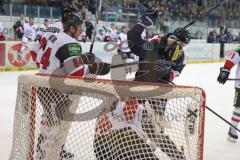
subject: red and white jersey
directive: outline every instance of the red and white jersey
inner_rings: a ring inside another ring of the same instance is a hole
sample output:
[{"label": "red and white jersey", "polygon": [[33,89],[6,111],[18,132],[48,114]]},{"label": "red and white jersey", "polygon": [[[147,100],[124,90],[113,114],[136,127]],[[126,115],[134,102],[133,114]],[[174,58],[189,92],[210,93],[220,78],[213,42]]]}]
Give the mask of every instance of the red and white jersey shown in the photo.
[{"label": "red and white jersey", "polygon": [[34,46],[34,50],[36,53],[36,60],[37,66],[40,64],[41,60],[42,57],[49,38],[50,37],[55,34],[63,32],[63,28],[62,21],[61,23],[60,21],[49,25],[48,26],[42,36],[41,39],[39,48],[35,47]]},{"label": "red and white jersey", "polygon": [[29,23],[24,23],[23,29],[24,27],[24,33],[23,37],[24,37],[33,41],[36,37],[36,34],[38,26],[34,24],[30,26]]},{"label": "red and white jersey", "polygon": [[[71,60],[71,58],[78,56],[82,54],[82,50],[80,45],[77,41],[77,40],[71,37],[62,31],[61,33],[56,34],[49,37],[47,41],[47,44],[43,52],[42,56],[38,55],[37,56],[39,69],[39,73],[44,74],[65,75],[84,76],[84,75],[88,68],[84,65],[80,66],[74,68],[74,66],[71,62],[70,68],[65,70],[71,70],[71,72],[70,73],[66,72],[63,71],[63,66],[65,62]],[[78,71],[77,74],[73,74],[77,71],[76,70]]]},{"label": "red and white jersey", "polygon": [[51,24],[49,24],[44,33],[44,34],[41,36],[47,40],[50,36],[55,34],[58,33],[63,32],[63,26],[62,22],[58,21],[58,22]]},{"label": "red and white jersey", "polygon": [[127,34],[126,34],[122,32],[119,34],[120,44],[120,50],[123,52],[130,52],[131,51],[129,47],[128,48],[128,43]]},{"label": "red and white jersey", "polygon": [[31,53],[33,60],[36,61],[37,54],[40,49],[40,41],[42,36],[45,32],[47,28],[47,26],[43,24],[40,24],[38,27],[37,31],[36,35],[37,34],[36,40],[33,46],[33,48],[30,53]]},{"label": "red and white jersey", "polygon": [[[240,79],[240,54],[239,56],[240,52],[240,47],[236,49],[235,50],[234,52],[233,50],[227,59],[224,66],[225,68],[230,69],[234,66],[237,65],[236,74],[236,79]],[[235,86],[236,88],[240,88],[240,81],[235,81]]]},{"label": "red and white jersey", "polygon": [[37,32],[37,36],[42,37],[45,32],[46,32],[47,26],[43,24],[40,24],[38,27]]},{"label": "red and white jersey", "polygon": [[136,100],[132,99],[132,100],[121,101],[121,99],[117,104],[115,110],[99,118],[97,122],[96,128],[96,132],[95,134],[96,136],[103,135],[107,134],[115,130],[119,130],[123,128],[130,127],[141,137],[143,138],[147,136],[145,132],[143,131],[141,122],[143,117],[143,112],[146,108]]}]

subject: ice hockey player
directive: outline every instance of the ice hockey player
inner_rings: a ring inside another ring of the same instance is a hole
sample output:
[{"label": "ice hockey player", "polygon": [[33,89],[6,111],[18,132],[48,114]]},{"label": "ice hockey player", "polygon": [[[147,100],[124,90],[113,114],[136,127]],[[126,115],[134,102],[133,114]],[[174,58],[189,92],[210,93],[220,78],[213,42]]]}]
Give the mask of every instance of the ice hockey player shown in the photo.
[{"label": "ice hockey player", "polygon": [[[97,122],[96,133],[94,144],[95,153],[98,160],[107,159],[119,159],[126,160],[133,159],[146,160],[144,159],[153,160],[159,160],[154,153],[154,147],[158,147],[172,160],[184,160],[185,158],[184,151],[182,147],[175,144],[167,134],[165,134],[161,122],[155,122],[157,116],[165,115],[164,114],[167,102],[167,99],[155,99],[155,101],[150,101],[144,100],[140,101],[133,98],[121,100],[116,104],[113,112],[99,118]],[[172,81],[174,77],[178,76],[184,68],[184,53],[182,48],[190,42],[190,33],[186,30],[179,28],[174,32],[163,37],[157,35],[149,42],[142,39],[141,35],[145,27],[152,25],[158,16],[158,11],[153,7],[147,10],[145,14],[141,17],[141,21],[132,28],[128,33],[128,40],[129,46],[132,52],[139,57],[140,61],[145,63],[140,63],[138,71],[135,78],[135,81],[163,83],[168,83]],[[146,123],[142,123],[146,118],[150,120]],[[153,119],[149,118],[150,115],[155,115]],[[148,143],[149,138],[153,143]],[[158,69],[154,69],[155,65]]]},{"label": "ice hockey player", "polygon": [[43,24],[40,24],[38,27],[36,35],[37,33],[37,35],[34,41],[35,41],[33,48],[30,52],[31,55],[33,59],[33,61],[36,61],[37,52],[39,51],[40,47],[40,45],[41,39],[47,28],[49,24],[49,19],[45,19]]},{"label": "ice hockey player", "polygon": [[[236,78],[240,78],[240,65],[239,67],[240,59],[240,47],[239,47],[235,49],[227,59],[225,62],[224,66],[220,68],[220,72],[218,77],[217,80],[220,84],[225,84],[228,79],[231,70],[233,66],[237,65],[238,66],[236,72]],[[240,120],[240,81],[235,81],[235,93],[234,104],[234,108],[232,117],[231,124],[237,128],[239,124]],[[228,137],[229,135],[228,140],[234,142],[234,143],[237,141],[238,137],[237,131],[233,128],[231,127],[229,128]]]},{"label": "ice hockey player", "polygon": [[[87,74],[103,75],[108,74],[110,68],[110,64],[98,62],[95,62],[95,58],[94,54],[82,54],[82,49],[80,45],[77,40],[82,31],[82,22],[80,15],[76,13],[69,13],[65,16],[66,20],[62,21],[64,31],[51,35],[48,39],[45,47],[44,52],[40,66],[39,73],[43,74],[54,75],[69,75],[83,77]],[[38,97],[43,107],[43,117],[42,115],[40,134],[38,138],[37,151],[38,158],[41,159],[48,157],[47,152],[51,146],[54,142],[56,138],[60,133],[61,120],[56,115],[55,109],[60,111],[64,111],[67,104],[69,100],[69,96],[63,94],[58,90],[41,87],[42,88],[38,88]],[[63,144],[60,154],[60,159],[74,159],[74,154],[66,151]]]},{"label": "ice hockey player", "polygon": [[34,23],[34,19],[33,17],[29,17],[29,23],[24,23],[23,29],[24,27],[24,33],[22,39],[22,43],[20,51],[19,49],[19,54],[21,57],[24,62],[26,58],[26,54],[24,53],[26,48],[29,41],[34,41],[36,37],[36,34],[38,26],[35,24]]},{"label": "ice hockey player", "polygon": [[32,55],[34,61],[36,58],[36,63],[39,69],[42,59],[43,52],[47,44],[47,42],[48,38],[57,33],[63,32],[63,27],[62,22],[66,21],[66,15],[69,13],[79,13],[79,9],[76,6],[72,5],[67,5],[62,8],[61,11],[60,21],[56,22],[52,24],[49,24],[45,31],[42,35],[40,42],[40,47],[38,51],[37,52],[37,48],[34,49],[34,53]]},{"label": "ice hockey player", "polygon": [[[131,51],[128,46],[128,42],[127,37],[128,27],[126,26],[122,26],[122,30],[120,34],[119,33],[120,45],[118,51],[118,52],[121,56],[121,57],[125,64],[126,63],[133,62],[135,57],[133,53]],[[131,73],[132,73],[132,69],[131,66],[125,66],[125,68],[126,74]]]}]

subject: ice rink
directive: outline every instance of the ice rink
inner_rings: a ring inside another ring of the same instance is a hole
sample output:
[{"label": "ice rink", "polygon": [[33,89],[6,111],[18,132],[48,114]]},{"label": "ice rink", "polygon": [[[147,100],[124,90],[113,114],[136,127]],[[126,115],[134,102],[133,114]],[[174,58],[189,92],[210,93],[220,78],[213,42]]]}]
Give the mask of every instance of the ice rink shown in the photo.
[{"label": "ice rink", "polygon": [[[179,85],[196,86],[203,88],[205,90],[207,97],[207,105],[223,116],[229,120],[231,119],[231,114],[233,109],[234,89],[234,82],[232,81],[227,82],[224,86],[217,83],[216,79],[219,73],[219,69],[224,63],[214,63],[212,64],[191,64],[187,65],[181,76],[175,80],[175,83]],[[11,150],[12,140],[12,136],[14,112],[16,98],[17,86],[17,79],[18,75],[23,74],[31,74],[36,73],[33,71],[26,72],[0,72],[0,109],[1,107],[0,116],[0,160],[7,160],[9,156]],[[240,141],[235,144],[227,141],[227,133],[229,128],[230,127],[217,117],[208,111],[206,111],[205,135],[204,156],[204,160],[240,160]],[[234,77],[235,73],[235,70],[232,70],[230,77]]]}]

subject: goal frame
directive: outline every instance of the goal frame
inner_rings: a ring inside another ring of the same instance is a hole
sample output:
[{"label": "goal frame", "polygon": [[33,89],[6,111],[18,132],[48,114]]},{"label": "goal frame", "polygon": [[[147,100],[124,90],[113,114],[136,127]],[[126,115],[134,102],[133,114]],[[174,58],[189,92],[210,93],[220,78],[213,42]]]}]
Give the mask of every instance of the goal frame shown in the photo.
[{"label": "goal frame", "polygon": [[[202,114],[201,129],[199,129],[199,131],[201,136],[200,149],[200,160],[203,160],[204,148],[204,142],[205,122],[205,116],[206,96],[204,90],[198,87],[190,86],[181,86],[177,85],[161,84],[157,83],[129,81],[114,80],[102,79],[88,78],[84,78],[72,76],[56,76],[58,75],[51,76],[43,74],[35,74],[37,75],[32,75],[30,76],[35,76],[45,78],[63,79],[66,80],[81,81],[98,83],[111,84],[123,84],[127,86],[131,85],[134,86],[140,85],[141,86],[147,86],[166,87],[170,87],[180,89],[191,89],[196,88],[200,90],[201,90],[202,95],[203,99],[201,106]],[[36,119],[35,121],[36,113],[36,101],[37,97],[36,93],[37,93],[38,82],[32,82],[31,85],[31,94],[32,94],[30,110],[30,120],[29,137],[31,146],[29,148],[28,155],[28,159],[30,160],[34,160],[34,154],[36,144],[35,140],[36,134],[35,136],[35,131]],[[24,75],[20,76],[19,80],[21,80],[21,77],[24,77]],[[74,88],[74,86],[70,86],[70,88]],[[14,119],[14,124],[16,120],[17,119]],[[50,87],[52,87],[51,84]],[[56,87],[55,85],[54,88]]]}]

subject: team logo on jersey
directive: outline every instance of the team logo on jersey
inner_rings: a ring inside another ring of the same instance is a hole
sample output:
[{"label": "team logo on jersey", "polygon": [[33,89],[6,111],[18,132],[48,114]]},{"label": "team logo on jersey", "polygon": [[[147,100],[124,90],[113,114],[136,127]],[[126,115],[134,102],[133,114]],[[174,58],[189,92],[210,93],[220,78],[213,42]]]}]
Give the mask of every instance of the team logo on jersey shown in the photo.
[{"label": "team logo on jersey", "polygon": [[21,48],[21,44],[16,44],[12,46],[8,51],[8,59],[11,64],[17,67],[21,67],[26,65],[30,60],[31,57],[29,48],[27,47],[26,46],[25,52],[20,54],[19,51]]}]

